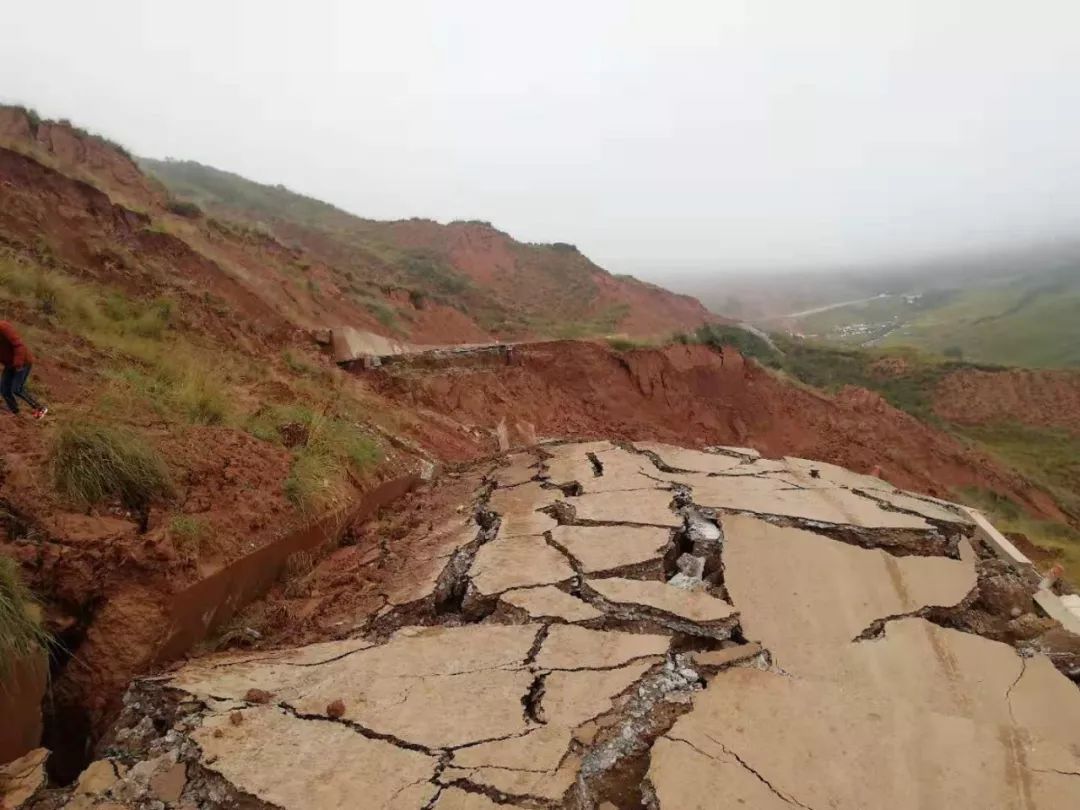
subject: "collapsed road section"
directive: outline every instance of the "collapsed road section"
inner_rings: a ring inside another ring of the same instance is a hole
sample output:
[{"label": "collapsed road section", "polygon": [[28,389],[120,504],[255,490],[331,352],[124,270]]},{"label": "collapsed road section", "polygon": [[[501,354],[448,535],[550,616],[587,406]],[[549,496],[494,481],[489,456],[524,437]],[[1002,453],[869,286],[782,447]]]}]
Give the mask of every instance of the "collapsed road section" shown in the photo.
[{"label": "collapsed road section", "polygon": [[876,478],[802,459],[766,459],[747,449],[688,450],[661,444],[550,444],[450,475],[416,496],[406,525],[379,524],[270,594],[261,614],[291,617],[265,636],[273,648],[235,650],[193,660],[168,673],[132,683],[121,716],[74,787],[37,788],[41,751],[19,765],[25,808],[379,808],[465,810],[500,808],[813,808],[1059,808],[1080,806],[1080,702],[1078,641],[1036,610],[1030,572],[1015,571],[981,546],[968,513],[947,502],[899,491]]}]

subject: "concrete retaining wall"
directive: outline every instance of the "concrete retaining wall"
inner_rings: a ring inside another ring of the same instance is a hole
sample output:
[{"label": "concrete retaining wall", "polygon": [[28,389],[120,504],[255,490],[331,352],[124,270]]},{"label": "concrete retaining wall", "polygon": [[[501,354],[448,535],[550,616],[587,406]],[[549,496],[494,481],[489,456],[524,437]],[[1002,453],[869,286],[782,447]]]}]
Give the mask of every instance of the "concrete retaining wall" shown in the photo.
[{"label": "concrete retaining wall", "polygon": [[170,610],[170,626],[154,660],[158,665],[177,658],[233,618],[239,610],[266,592],[279,577],[288,557],[297,552],[314,550],[322,546],[337,544],[346,525],[372,515],[379,509],[412,489],[419,480],[419,476],[411,474],[385,483],[362,496],[360,502],[317,521],[234,561],[225,567],[175,595]]}]

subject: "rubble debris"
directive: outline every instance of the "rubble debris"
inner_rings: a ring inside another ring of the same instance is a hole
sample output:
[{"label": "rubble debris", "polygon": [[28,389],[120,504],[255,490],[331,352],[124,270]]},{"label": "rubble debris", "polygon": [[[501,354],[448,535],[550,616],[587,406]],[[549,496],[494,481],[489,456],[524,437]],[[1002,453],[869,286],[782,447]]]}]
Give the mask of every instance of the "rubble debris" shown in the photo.
[{"label": "rubble debris", "polygon": [[734,804],[761,808],[1008,807],[1047,810],[1080,804],[1080,690],[1063,674],[1080,668],[1080,641],[1035,612],[1031,576],[973,550],[974,524],[946,503],[900,493],[881,481],[802,459],[771,460],[734,448],[705,453],[646,442],[629,447],[600,443],[548,445],[514,455],[491,474],[476,471],[477,500],[449,516],[435,515],[408,553],[374,561],[385,581],[378,610],[352,617],[348,632],[302,647],[227,653],[192,659],[174,672],[133,682],[108,745],[75,786],[51,793],[49,809],[96,807],[280,810],[357,807],[444,810],[569,807],[579,810],[666,810]]},{"label": "rubble debris", "polygon": [[501,595],[501,601],[524,612],[530,619],[557,618],[571,623],[600,619],[605,614],[586,602],[552,586],[537,587],[508,590]]},{"label": "rubble debris", "polygon": [[326,716],[333,720],[339,719],[345,715],[345,703],[340,699],[336,699],[327,704],[325,711]]},{"label": "rubble debris", "polygon": [[7,810],[19,810],[46,782],[45,764],[50,752],[43,748],[37,748],[6,764],[0,765],[0,808]]},{"label": "rubble debris", "polygon": [[271,694],[265,690],[254,688],[247,690],[244,698],[246,702],[262,704],[269,703],[272,698]]}]

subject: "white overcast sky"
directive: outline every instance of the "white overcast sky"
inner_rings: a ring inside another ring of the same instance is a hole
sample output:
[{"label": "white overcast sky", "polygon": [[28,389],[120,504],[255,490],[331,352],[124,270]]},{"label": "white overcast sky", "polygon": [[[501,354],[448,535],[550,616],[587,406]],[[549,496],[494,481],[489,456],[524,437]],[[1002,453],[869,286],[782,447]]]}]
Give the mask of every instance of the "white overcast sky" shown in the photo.
[{"label": "white overcast sky", "polygon": [[526,241],[572,241],[603,264],[661,278],[665,267],[725,268],[867,262],[1080,232],[1080,4],[1073,0],[721,0],[687,2],[454,0],[442,2],[315,0],[296,2],[54,0],[5,4],[0,19],[0,96],[105,133],[141,155],[192,159],[320,197],[366,217],[482,218]]}]

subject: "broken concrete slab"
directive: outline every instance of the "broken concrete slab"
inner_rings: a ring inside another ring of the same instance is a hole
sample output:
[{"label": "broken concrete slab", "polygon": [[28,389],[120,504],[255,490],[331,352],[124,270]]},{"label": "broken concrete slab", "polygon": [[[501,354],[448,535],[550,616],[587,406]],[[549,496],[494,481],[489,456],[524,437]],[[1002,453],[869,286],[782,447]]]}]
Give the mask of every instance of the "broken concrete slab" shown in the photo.
[{"label": "broken concrete slab", "polygon": [[526,536],[500,537],[480,547],[468,572],[472,585],[479,594],[494,595],[510,589],[561,582],[574,577],[574,571],[563,554],[548,544],[543,536]]},{"label": "broken concrete slab", "polygon": [[44,748],[37,748],[10,762],[0,765],[0,807],[12,810],[17,810],[33,796],[37,790],[46,784],[47,779],[45,765],[50,752]]},{"label": "broken concrete slab", "polygon": [[511,487],[528,482],[539,474],[539,461],[536,455],[529,453],[515,453],[506,457],[507,464],[498,468],[493,476],[497,486],[501,488]]},{"label": "broken concrete slab", "polygon": [[913,612],[931,605],[949,606],[961,602],[976,585],[974,562],[940,557],[895,557],[882,550],[854,547],[802,529],[778,526],[750,516],[725,515],[722,519],[725,537],[724,558],[725,586],[740,615],[744,635],[768,648],[779,666],[791,672],[806,673],[829,671],[838,647],[842,647],[880,618]]},{"label": "broken concrete slab", "polygon": [[[1012,647],[957,629],[993,612],[1011,615],[1012,601],[987,597],[987,567],[962,538],[972,529],[932,511],[952,505],[879,488],[862,497],[845,485],[774,460],[746,461],[730,472],[678,474],[697,491],[609,491],[570,496],[522,477],[530,468],[521,456],[509,477],[493,481],[491,463],[464,474],[443,512],[422,519],[406,545],[387,548],[386,582],[367,582],[384,600],[341,617],[363,638],[277,652],[257,651],[193,660],[169,677],[146,678],[133,685],[108,751],[134,766],[101,798],[127,804],[170,803],[220,810],[248,803],[281,807],[357,806],[442,808],[543,807],[714,807],[719,798],[756,807],[966,806],[965,786],[985,768],[995,771],[990,788],[973,792],[988,807],[1054,808],[1076,804],[1072,786],[1080,769],[1080,692],[1040,654],[1047,637],[1027,635],[1021,658]],[[554,455],[612,478],[642,476],[650,458],[606,445],[556,447]],[[740,507],[713,513],[698,495],[733,480],[740,498],[772,504],[766,521]],[[868,512],[841,526],[797,515],[829,508],[847,522],[853,498]],[[402,578],[418,598],[384,604]],[[925,528],[890,528],[882,515],[912,518]],[[91,797],[68,790],[66,810],[81,810]],[[418,573],[421,561],[439,569],[438,588]],[[522,534],[513,521],[551,526],[547,533]],[[690,592],[664,583],[678,569]],[[484,509],[501,513],[503,532],[496,532]],[[659,526],[633,520],[649,511],[662,517]],[[1029,592],[1021,593],[1022,611],[1034,609]],[[331,557],[322,582],[336,581]],[[466,521],[474,506],[482,528]],[[881,492],[900,499],[883,506]],[[384,571],[383,559],[364,571]]]},{"label": "broken concrete slab", "polygon": [[691,658],[695,665],[705,668],[716,669],[736,664],[759,656],[763,651],[763,647],[756,642],[752,642],[715,650],[699,651],[691,653]]},{"label": "broken concrete slab", "polygon": [[885,510],[874,500],[860,496],[849,490],[836,488],[794,489],[784,480],[744,476],[696,476],[692,478],[684,476],[684,482],[693,488],[693,502],[705,507],[787,517],[822,523],[854,526],[863,528],[929,530],[932,526],[921,517],[899,512]]},{"label": "broken concrete slab", "polygon": [[620,605],[645,606],[699,623],[709,623],[727,619],[735,614],[735,609],[729,603],[701,591],[690,591],[670,586],[665,582],[612,578],[589,579],[588,586],[609,602]]},{"label": "broken concrete slab", "polygon": [[170,685],[201,697],[212,697],[242,701],[250,689],[260,689],[279,699],[294,697],[298,688],[318,675],[317,664],[339,660],[373,646],[371,642],[358,639],[320,643],[290,650],[274,651],[259,654],[210,656],[196,661],[181,669],[170,678]]},{"label": "broken concrete slab", "polygon": [[[537,800],[548,802],[558,802],[576,780],[579,762],[575,756],[569,756],[564,764],[550,772],[536,772],[528,770],[512,770],[490,767],[483,767],[464,771],[461,778],[470,784],[495,791],[499,794],[514,797],[520,797],[534,807]],[[507,805],[500,803],[499,808]]]},{"label": "broken concrete slab", "polygon": [[990,522],[980,511],[969,507],[960,507],[973,521],[975,525],[975,539],[985,545],[1000,558],[1009,561],[1016,567],[1027,569],[1032,567],[1032,562],[994,526]]},{"label": "broken concrete slab", "polygon": [[454,767],[465,768],[495,767],[513,770],[540,770],[553,771],[558,767],[569,747],[571,738],[571,728],[562,724],[549,724],[531,730],[521,736],[486,742],[460,749],[453,754],[451,762]]},{"label": "broken concrete slab", "polygon": [[447,533],[433,534],[430,541],[421,552],[411,556],[408,560],[407,569],[390,583],[387,592],[387,604],[391,606],[405,605],[431,597],[435,593],[437,585],[449,561],[458,550],[475,540],[480,530],[479,526],[470,521],[465,527]]},{"label": "broken concrete slab", "polygon": [[682,524],[682,518],[671,509],[672,493],[664,490],[642,490],[633,492],[606,492],[566,498],[566,503],[573,507],[577,521],[586,521],[594,523],[647,525],[675,527]]},{"label": "broken concrete slab", "polygon": [[667,635],[641,634],[615,631],[593,630],[571,625],[556,625],[551,627],[536,659],[537,666],[543,669],[596,669],[617,667],[639,658],[666,654],[671,640]]},{"label": "broken concrete slab", "polygon": [[489,508],[500,515],[502,520],[499,530],[499,537],[503,538],[527,535],[539,535],[555,527],[557,523],[553,518],[544,513],[537,511],[552,504],[561,497],[561,491],[541,487],[539,483],[531,482],[516,487],[496,490],[489,499]]},{"label": "broken concrete slab", "polygon": [[461,778],[475,785],[490,787],[505,795],[534,797],[552,801],[560,799],[576,778],[578,763],[574,760],[566,761],[572,737],[571,727],[557,723],[549,723],[518,737],[478,744],[455,752],[451,761],[452,767],[465,771]]},{"label": "broken concrete slab", "polygon": [[634,446],[638,451],[655,455],[666,466],[678,471],[702,473],[727,473],[743,464],[744,459],[725,453],[714,453],[689,450],[675,446],[656,442],[635,442]]},{"label": "broken concrete slab", "polygon": [[566,550],[579,564],[583,573],[593,573],[654,562],[659,564],[671,537],[670,529],[636,526],[577,526],[563,525],[552,530],[551,535],[555,543]]},{"label": "broken concrete slab", "polygon": [[[242,701],[252,687],[270,692],[274,704],[287,705],[302,715],[329,717],[328,706],[339,699],[345,705],[338,717],[418,745],[435,748],[522,732],[527,728],[521,713],[521,698],[532,680],[523,663],[539,631],[536,625],[475,625],[461,628],[419,628],[402,630],[386,643],[314,666],[292,666],[275,661],[253,661],[218,667],[196,666],[179,671],[168,684],[194,694]],[[475,708],[468,722],[454,715],[467,703]]]},{"label": "broken concrete slab", "polygon": [[754,807],[917,808],[931,805],[951,808],[1066,807],[1080,799],[1080,784],[1030,770],[1002,727],[976,718],[945,714],[886,694],[855,694],[840,684],[795,678],[752,668],[724,669],[696,699],[693,711],[679,719],[665,737],[668,743],[656,746],[649,776],[661,807],[711,807],[718,794]]},{"label": "broken concrete slab", "polygon": [[973,521],[960,507],[931,501],[900,491],[872,490],[865,490],[868,496],[883,502],[897,509],[917,514],[925,518],[941,522],[965,525],[972,525]]},{"label": "broken concrete slab", "polygon": [[637,683],[647,671],[663,661],[663,657],[653,656],[624,666],[608,669],[552,672],[545,677],[540,715],[549,726],[574,728],[611,710],[613,699]]},{"label": "broken concrete slab", "polygon": [[613,447],[597,452],[566,455],[548,462],[548,478],[552,483],[561,486],[576,482],[583,493],[665,488],[669,485],[649,474],[657,472],[646,457]]},{"label": "broken concrete slab", "polygon": [[887,491],[896,490],[891,484],[875,476],[858,473],[837,465],[815,460],[786,456],[783,461],[788,473],[795,477],[800,485],[809,487],[817,485],[836,486],[853,489],[883,490]]},{"label": "broken concrete slab", "polygon": [[552,586],[517,589],[504,592],[500,598],[504,602],[513,607],[522,610],[532,619],[557,618],[571,623],[591,620],[601,618],[604,614],[586,602]]},{"label": "broken concrete slab", "polygon": [[507,807],[519,807],[523,806],[513,803],[497,803],[481,793],[469,792],[453,787],[448,787],[440,793],[433,810],[502,810]]},{"label": "broken concrete slab", "polygon": [[1080,617],[1066,606],[1057,595],[1047,588],[1040,588],[1034,596],[1034,600],[1044,614],[1059,623],[1068,631],[1076,635],[1080,635]]},{"label": "broken concrete slab", "polygon": [[121,767],[126,771],[126,766],[120,763],[116,763],[110,760],[96,760],[88,765],[79,776],[74,789],[76,795],[81,794],[96,796],[104,794],[110,790],[121,778]]},{"label": "broken concrete slab", "polygon": [[717,445],[715,446],[709,446],[704,449],[708,452],[722,453],[740,456],[753,460],[761,457],[760,452],[754,448],[734,446]]},{"label": "broken concrete slab", "polygon": [[370,807],[410,810],[424,806],[438,790],[431,780],[438,761],[431,755],[359,734],[345,725],[333,721],[300,719],[275,706],[263,706],[241,711],[241,723],[233,723],[227,715],[210,716],[190,736],[202,749],[201,763],[252,796],[282,808],[302,810],[309,808],[355,808],[359,796]]}]

